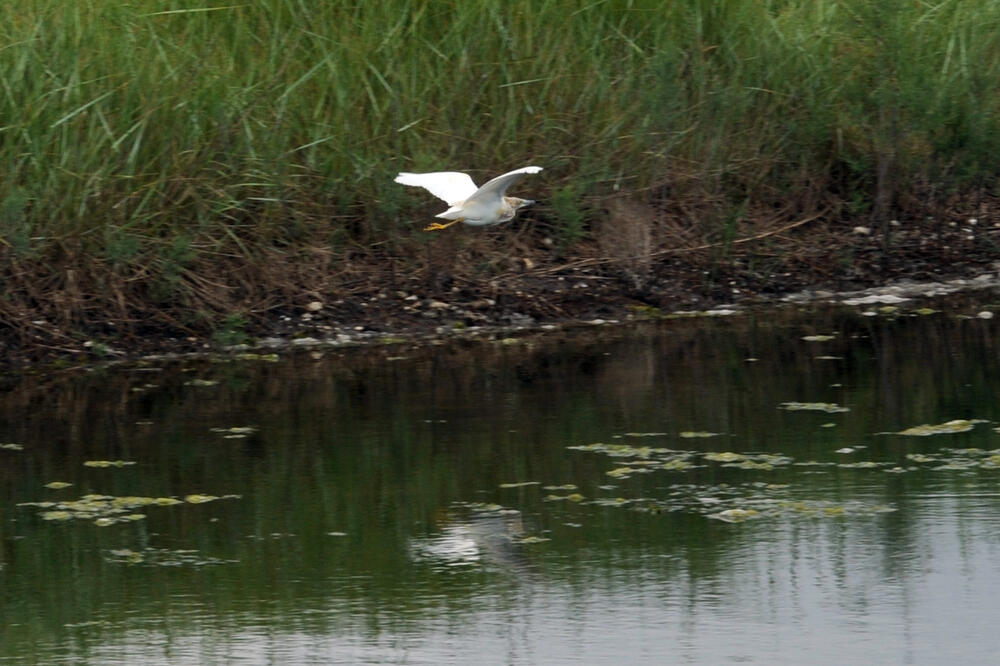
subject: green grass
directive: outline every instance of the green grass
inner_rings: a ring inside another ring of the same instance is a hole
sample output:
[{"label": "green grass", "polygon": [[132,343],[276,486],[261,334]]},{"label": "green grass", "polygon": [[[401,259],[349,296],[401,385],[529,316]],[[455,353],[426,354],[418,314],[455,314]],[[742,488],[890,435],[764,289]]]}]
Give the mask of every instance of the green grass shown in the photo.
[{"label": "green grass", "polygon": [[[306,2],[302,0],[128,2],[112,1],[23,0],[0,5],[0,200],[1,274],[22,274],[31,261],[57,266],[67,257],[89,257],[110,274],[135,278],[162,302],[196,286],[185,272],[200,261],[260,261],[279,252],[290,257],[320,246],[338,251],[410,238],[438,208],[430,196],[391,182],[397,170],[464,169],[481,179],[527,163],[546,167],[544,174],[524,182],[524,194],[544,201],[535,211],[565,244],[585,237],[590,203],[614,192],[658,192],[669,185],[670,196],[716,198],[722,211],[753,203],[786,202],[815,191],[873,209],[911,190],[946,192],[992,182],[1000,172],[1000,4],[986,0],[761,0],[756,2],[613,0]],[[564,200],[566,191],[583,198],[584,206]]]}]

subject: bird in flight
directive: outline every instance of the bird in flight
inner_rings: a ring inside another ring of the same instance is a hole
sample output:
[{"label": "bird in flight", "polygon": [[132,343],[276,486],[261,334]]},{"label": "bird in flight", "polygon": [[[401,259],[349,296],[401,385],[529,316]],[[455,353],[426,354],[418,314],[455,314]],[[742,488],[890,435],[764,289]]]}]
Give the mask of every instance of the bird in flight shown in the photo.
[{"label": "bird in flight", "polygon": [[518,210],[535,202],[531,200],[505,196],[506,190],[515,182],[525,175],[539,173],[543,168],[536,166],[527,166],[498,176],[478,188],[468,174],[459,172],[412,173],[402,171],[395,179],[395,183],[424,188],[449,204],[449,209],[435,216],[450,221],[446,224],[432,223],[423,230],[428,231],[444,229],[458,222],[473,226],[487,226],[509,221],[517,214]]}]

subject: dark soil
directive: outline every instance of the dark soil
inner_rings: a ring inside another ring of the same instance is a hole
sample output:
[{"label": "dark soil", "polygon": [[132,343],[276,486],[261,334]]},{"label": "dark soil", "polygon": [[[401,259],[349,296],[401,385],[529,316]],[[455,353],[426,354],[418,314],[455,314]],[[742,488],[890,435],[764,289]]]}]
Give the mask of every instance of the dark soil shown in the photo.
[{"label": "dark soil", "polygon": [[562,252],[540,224],[505,225],[484,231],[458,226],[425,238],[419,255],[360,253],[337,278],[312,291],[283,289],[267,308],[248,308],[210,327],[170,326],[170,317],[116,322],[112,316],[100,324],[55,325],[44,316],[0,329],[7,366],[133,357],[152,354],[199,352],[242,344],[279,346],[304,338],[358,342],[410,335],[438,335],[480,327],[533,327],[584,320],[623,320],[679,310],[702,310],[721,305],[770,302],[803,290],[849,291],[888,284],[903,279],[924,282],[976,277],[1000,269],[1000,222],[954,215],[948,220],[896,223],[882,230],[860,229],[848,222],[825,222],[821,216],[756,228],[728,243],[699,242],[676,228],[644,244],[659,249],[645,260],[633,250],[637,244],[628,238],[628,225],[596,230],[597,241],[575,243],[571,252]]}]

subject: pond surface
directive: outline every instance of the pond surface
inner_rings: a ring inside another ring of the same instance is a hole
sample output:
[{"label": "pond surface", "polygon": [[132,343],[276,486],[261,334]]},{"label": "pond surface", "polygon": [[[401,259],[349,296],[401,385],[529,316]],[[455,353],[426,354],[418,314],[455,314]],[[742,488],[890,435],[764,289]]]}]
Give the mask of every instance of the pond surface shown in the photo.
[{"label": "pond surface", "polygon": [[146,364],[6,380],[0,403],[0,662],[14,664],[845,664],[993,664],[1000,647],[1000,441],[1000,338],[995,320],[974,318],[982,304],[917,315],[917,305],[860,316],[858,308],[748,313],[418,348],[402,345],[212,362]]}]

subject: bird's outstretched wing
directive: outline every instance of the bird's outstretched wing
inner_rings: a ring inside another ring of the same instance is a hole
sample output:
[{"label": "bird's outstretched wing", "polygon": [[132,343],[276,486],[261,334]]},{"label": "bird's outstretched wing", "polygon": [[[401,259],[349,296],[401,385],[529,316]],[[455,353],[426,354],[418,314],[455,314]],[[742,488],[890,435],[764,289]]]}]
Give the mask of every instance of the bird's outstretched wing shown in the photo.
[{"label": "bird's outstretched wing", "polygon": [[395,179],[396,183],[411,186],[423,187],[437,197],[443,200],[450,205],[461,202],[474,194],[477,190],[476,185],[468,174],[457,172],[445,172],[419,173],[401,172]]},{"label": "bird's outstretched wing", "polygon": [[511,185],[526,174],[533,174],[542,171],[542,168],[537,166],[529,166],[511,171],[495,178],[486,183],[472,194],[466,198],[467,201],[476,200],[481,200],[485,201],[490,199],[503,197],[506,190]]}]

